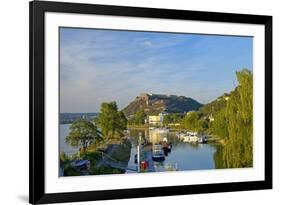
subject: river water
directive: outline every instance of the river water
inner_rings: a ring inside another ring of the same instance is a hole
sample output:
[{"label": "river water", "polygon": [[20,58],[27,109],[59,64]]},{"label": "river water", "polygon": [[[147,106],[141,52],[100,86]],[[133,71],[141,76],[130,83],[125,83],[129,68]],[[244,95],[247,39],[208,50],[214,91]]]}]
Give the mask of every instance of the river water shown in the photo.
[{"label": "river water", "polygon": [[71,124],[60,124],[60,128],[59,133],[60,133],[59,138],[59,151],[60,153],[63,152],[67,155],[69,156],[74,154],[78,152],[79,150],[79,148],[75,148],[71,146],[67,143],[65,141],[66,136],[69,134],[69,128]]},{"label": "river water", "polygon": [[[137,140],[140,132],[142,137],[151,143],[156,144],[163,140],[163,137],[166,137],[168,141],[172,143],[172,149],[165,158],[164,162],[152,162],[156,172],[157,171],[166,171],[167,166],[171,165],[179,170],[191,170],[214,169],[215,167],[214,154],[219,146],[212,144],[194,144],[180,141],[176,136],[174,132],[170,132],[164,135],[160,134],[152,134],[152,131],[148,129],[131,129],[129,131],[132,142],[131,156],[127,167],[136,167],[135,160],[135,155],[137,152]],[[74,148],[69,145],[65,142],[65,137],[68,135],[69,131],[70,124],[60,124],[60,153],[62,150],[65,154],[70,155],[74,154],[78,152],[78,148]]]},{"label": "river water", "polygon": [[137,152],[137,140],[140,133],[146,140],[154,144],[158,144],[165,137],[168,141],[172,143],[172,149],[165,158],[164,162],[152,162],[156,172],[157,171],[164,171],[170,166],[176,167],[178,171],[185,170],[193,170],[212,169],[216,168],[213,156],[217,149],[217,145],[211,144],[196,144],[184,142],[180,141],[176,136],[176,132],[170,132],[167,134],[156,134],[152,131],[148,129],[144,129],[140,130],[134,129],[135,130],[130,130],[130,134],[132,141],[131,157],[129,162],[129,166],[132,167],[135,163],[135,155]]}]

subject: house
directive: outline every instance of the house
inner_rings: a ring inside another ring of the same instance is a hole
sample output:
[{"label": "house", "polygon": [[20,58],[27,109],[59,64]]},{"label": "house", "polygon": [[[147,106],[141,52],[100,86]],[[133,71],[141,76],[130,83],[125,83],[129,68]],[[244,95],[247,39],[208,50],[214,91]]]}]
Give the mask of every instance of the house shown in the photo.
[{"label": "house", "polygon": [[168,113],[162,112],[157,115],[152,115],[148,116],[148,123],[151,125],[162,125],[164,118],[164,116]]},{"label": "house", "polygon": [[158,115],[151,115],[149,116],[148,117],[148,123],[151,125],[158,125],[162,123],[161,120],[160,116]]},{"label": "house", "polygon": [[209,121],[212,122],[215,120],[213,116],[211,114],[208,118]]}]

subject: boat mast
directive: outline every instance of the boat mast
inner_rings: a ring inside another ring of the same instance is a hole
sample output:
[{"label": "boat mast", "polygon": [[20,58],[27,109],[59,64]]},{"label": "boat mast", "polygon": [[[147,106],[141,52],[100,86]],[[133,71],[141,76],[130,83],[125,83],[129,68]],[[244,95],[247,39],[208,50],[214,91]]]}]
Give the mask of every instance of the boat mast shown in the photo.
[{"label": "boat mast", "polygon": [[138,168],[137,166],[137,171],[140,172],[140,155],[141,143],[141,139],[142,135],[140,131],[139,134],[139,136],[137,148],[137,158],[138,166],[137,164]]}]

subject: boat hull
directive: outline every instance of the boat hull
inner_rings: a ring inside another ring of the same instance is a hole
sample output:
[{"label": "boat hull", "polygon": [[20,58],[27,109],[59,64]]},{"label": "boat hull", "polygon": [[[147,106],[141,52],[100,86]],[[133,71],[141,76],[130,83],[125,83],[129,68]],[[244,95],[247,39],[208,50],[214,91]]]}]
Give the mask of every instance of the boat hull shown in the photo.
[{"label": "boat hull", "polygon": [[165,157],[163,156],[152,156],[152,160],[155,161],[160,162],[165,160]]}]

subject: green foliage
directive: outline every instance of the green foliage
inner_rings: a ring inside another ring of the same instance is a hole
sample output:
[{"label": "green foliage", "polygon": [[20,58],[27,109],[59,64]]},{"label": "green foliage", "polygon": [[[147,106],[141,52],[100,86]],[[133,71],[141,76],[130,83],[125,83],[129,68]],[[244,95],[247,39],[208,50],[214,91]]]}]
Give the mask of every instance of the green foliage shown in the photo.
[{"label": "green foliage", "polygon": [[86,160],[90,160],[91,163],[94,163],[100,160],[102,156],[101,152],[93,151],[95,152],[91,151],[91,152],[88,151],[82,154],[81,155],[81,159]]},{"label": "green foliage", "polygon": [[131,125],[143,125],[145,123],[146,115],[143,109],[139,109],[135,114],[134,116],[130,118],[128,123]]},{"label": "green foliage", "polygon": [[200,117],[198,112],[192,111],[194,112],[191,112],[187,113],[187,114],[183,119],[183,124],[184,128],[189,130],[196,131],[197,131]]},{"label": "green foliage", "polygon": [[245,69],[241,71],[236,73],[237,79],[239,84],[235,90],[230,94],[230,98],[226,103],[225,107],[218,112],[215,116],[215,120],[212,124],[212,131],[218,136],[225,139],[226,145],[219,151],[214,156],[215,160],[219,158],[224,162],[220,166],[229,168],[240,167],[251,167],[253,163],[253,96],[253,80],[252,73]]},{"label": "green foliage", "polygon": [[65,165],[64,170],[64,176],[79,176],[82,174],[77,170],[68,163],[68,164]]},{"label": "green foliage", "polygon": [[88,121],[84,119],[78,119],[73,122],[70,127],[70,132],[68,136],[66,138],[66,142],[72,146],[75,147],[82,147],[84,151],[85,152],[87,148],[90,144],[96,143],[102,140],[103,140],[103,138],[102,134],[98,129],[93,123]]},{"label": "green foliage", "polygon": [[225,97],[229,97],[230,94],[224,93],[224,94],[215,100],[205,105],[198,110],[206,116],[211,116],[218,112],[226,106],[226,102]]},{"label": "green foliage", "polygon": [[166,126],[170,124],[172,124],[181,123],[182,121],[183,116],[180,114],[166,114],[168,115],[164,115],[163,121],[163,125]]},{"label": "green foliage", "polygon": [[90,175],[99,175],[103,174],[101,175],[108,174],[118,174],[122,173],[122,170],[114,168],[107,166],[103,165],[98,168],[94,166],[91,166],[90,170],[89,174],[90,172]]},{"label": "green foliage", "polygon": [[216,149],[216,151],[214,155],[214,160],[216,169],[219,169],[226,168],[226,165],[224,164],[226,164],[223,159],[224,153],[223,155],[224,151],[222,150],[224,150],[223,146],[217,146]]},{"label": "green foliage", "polygon": [[60,157],[59,157],[61,162],[63,162],[68,161],[68,158],[66,154],[64,153],[66,152],[62,152],[60,153]]},{"label": "green foliage", "polygon": [[252,124],[253,116],[253,78],[252,73],[248,70],[245,69],[241,71],[236,73],[237,79],[239,83],[238,90],[240,101],[238,104],[238,110],[242,112],[239,113],[241,114],[240,116],[244,123],[248,123]]},{"label": "green foliage", "polygon": [[202,112],[197,111],[193,111],[188,113],[184,117],[182,121],[182,124],[185,129],[192,131],[202,132],[206,132],[209,127],[209,123],[207,119],[205,119],[205,117]]},{"label": "green foliage", "polygon": [[228,135],[228,124],[225,111],[225,108],[221,108],[218,112],[214,114],[214,121],[210,123],[210,132],[218,136],[220,136],[220,138],[226,138]]},{"label": "green foliage", "polygon": [[115,131],[116,123],[116,121],[118,110],[116,102],[106,103],[105,102],[101,104],[100,116],[99,114],[98,124],[101,129],[103,134],[108,137],[110,134],[113,135]]},{"label": "green foliage", "polygon": [[126,130],[128,121],[123,112],[121,111],[120,110],[117,114],[116,125],[117,127],[116,132],[120,135],[118,136],[123,136],[123,131]]},{"label": "green foliage", "polygon": [[127,125],[127,120],[123,112],[122,111],[118,111],[118,108],[116,102],[112,102],[106,103],[105,102],[101,104],[101,108],[100,113],[98,119],[98,126],[101,128],[102,132],[106,137],[111,138],[115,137],[116,135],[121,136],[124,130],[126,129]]},{"label": "green foliage", "polygon": [[198,131],[199,133],[203,133],[207,131],[209,127],[209,121],[205,119],[203,118],[205,117],[201,117],[198,122]]}]

